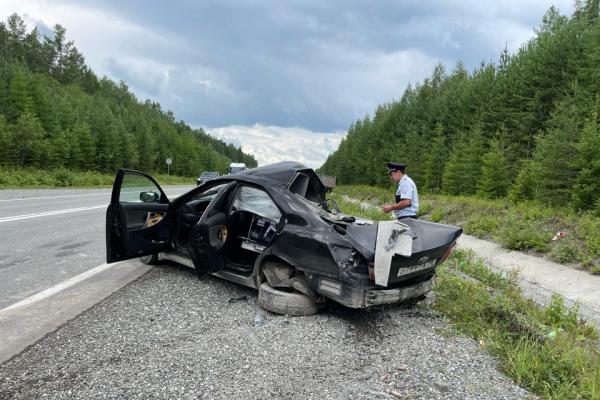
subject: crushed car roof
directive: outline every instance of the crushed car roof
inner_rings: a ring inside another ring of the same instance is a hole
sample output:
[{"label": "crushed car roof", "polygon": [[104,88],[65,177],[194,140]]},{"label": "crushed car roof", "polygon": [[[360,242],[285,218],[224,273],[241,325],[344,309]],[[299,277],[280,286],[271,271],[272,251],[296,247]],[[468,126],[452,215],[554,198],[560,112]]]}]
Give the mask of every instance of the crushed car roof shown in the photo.
[{"label": "crushed car roof", "polygon": [[298,172],[313,173],[315,172],[310,168],[300,163],[291,161],[284,161],[282,162],[276,163],[263,166],[247,170],[237,173],[237,175],[244,175],[257,176],[274,180],[284,185],[288,185]]}]

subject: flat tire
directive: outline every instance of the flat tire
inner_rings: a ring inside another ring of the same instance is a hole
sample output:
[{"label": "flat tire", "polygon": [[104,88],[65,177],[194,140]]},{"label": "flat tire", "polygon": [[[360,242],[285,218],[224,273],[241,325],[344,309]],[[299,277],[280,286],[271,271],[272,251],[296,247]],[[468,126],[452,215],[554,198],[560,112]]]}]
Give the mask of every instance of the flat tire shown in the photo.
[{"label": "flat tire", "polygon": [[319,310],[319,305],[304,294],[295,291],[291,292],[282,291],[272,287],[266,282],[260,284],[258,295],[258,304],[263,308],[269,311],[277,314],[295,316],[304,316],[316,314]]}]

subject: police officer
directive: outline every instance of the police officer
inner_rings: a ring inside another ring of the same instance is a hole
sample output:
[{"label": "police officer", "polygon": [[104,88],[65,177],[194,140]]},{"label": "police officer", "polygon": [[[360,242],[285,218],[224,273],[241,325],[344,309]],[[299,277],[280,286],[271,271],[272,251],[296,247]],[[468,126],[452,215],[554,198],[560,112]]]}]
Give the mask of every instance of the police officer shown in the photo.
[{"label": "police officer", "polygon": [[398,188],[395,197],[395,204],[385,204],[382,208],[383,212],[388,213],[392,211],[394,212],[396,218],[399,220],[407,218],[417,219],[418,205],[419,205],[417,189],[414,182],[405,172],[406,165],[401,163],[389,162],[386,165],[388,169],[388,175],[391,181],[398,184]]}]

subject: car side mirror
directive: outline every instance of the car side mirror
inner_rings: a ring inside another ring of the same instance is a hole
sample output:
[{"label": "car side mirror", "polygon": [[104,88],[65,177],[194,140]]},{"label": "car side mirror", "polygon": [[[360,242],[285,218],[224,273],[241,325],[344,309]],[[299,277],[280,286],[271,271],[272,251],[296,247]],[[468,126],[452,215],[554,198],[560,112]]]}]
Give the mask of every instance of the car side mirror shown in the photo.
[{"label": "car side mirror", "polygon": [[154,192],[141,192],[140,195],[140,200],[144,203],[152,203],[156,202],[160,199],[160,195],[158,193]]}]

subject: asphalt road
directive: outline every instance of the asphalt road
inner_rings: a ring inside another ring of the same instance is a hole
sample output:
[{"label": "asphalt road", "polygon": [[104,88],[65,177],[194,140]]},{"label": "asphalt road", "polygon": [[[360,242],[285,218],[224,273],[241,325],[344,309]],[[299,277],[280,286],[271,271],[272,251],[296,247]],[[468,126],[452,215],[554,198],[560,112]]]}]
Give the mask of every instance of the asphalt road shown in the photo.
[{"label": "asphalt road", "polygon": [[[0,310],[8,306],[106,262],[105,247],[105,212],[110,199],[110,188],[97,189],[0,190],[0,277]],[[169,198],[177,197],[195,186],[171,186],[164,188]]]}]

